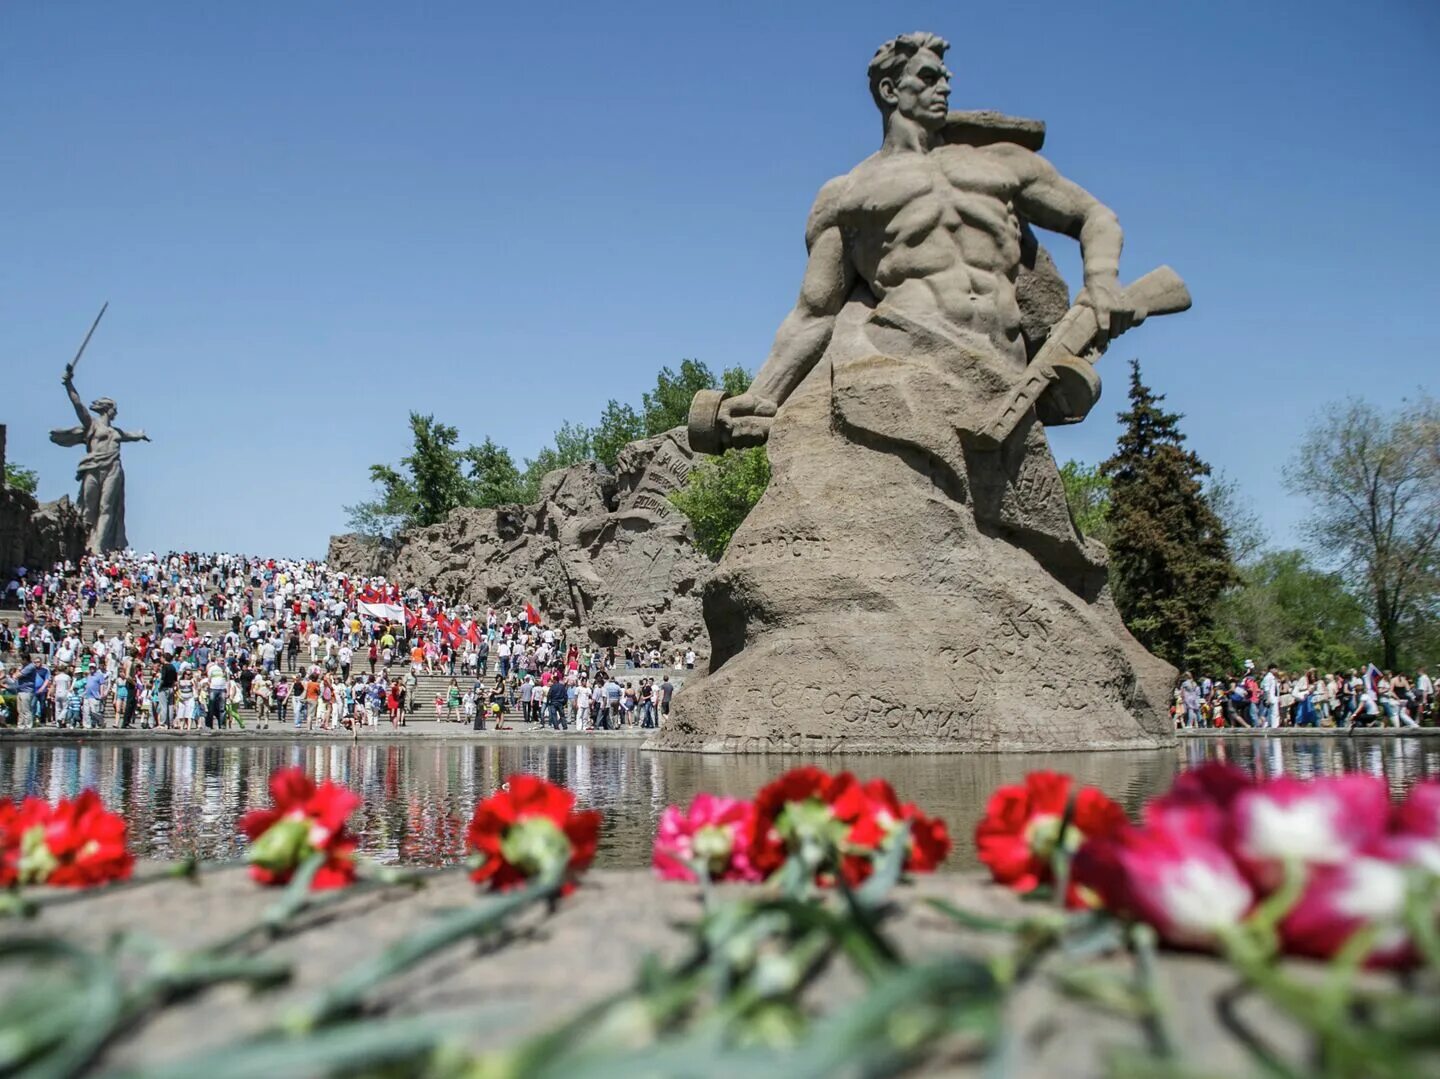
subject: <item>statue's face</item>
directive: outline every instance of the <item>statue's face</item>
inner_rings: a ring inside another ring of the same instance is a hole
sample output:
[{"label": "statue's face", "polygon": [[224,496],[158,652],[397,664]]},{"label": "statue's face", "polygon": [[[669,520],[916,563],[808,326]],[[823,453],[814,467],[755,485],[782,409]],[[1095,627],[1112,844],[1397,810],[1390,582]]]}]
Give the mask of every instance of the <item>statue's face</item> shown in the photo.
[{"label": "statue's face", "polygon": [[948,112],[951,73],[938,55],[928,50],[921,50],[909,59],[899,78],[893,81],[883,80],[879,87],[882,98],[893,104],[895,111],[930,131],[940,130]]}]

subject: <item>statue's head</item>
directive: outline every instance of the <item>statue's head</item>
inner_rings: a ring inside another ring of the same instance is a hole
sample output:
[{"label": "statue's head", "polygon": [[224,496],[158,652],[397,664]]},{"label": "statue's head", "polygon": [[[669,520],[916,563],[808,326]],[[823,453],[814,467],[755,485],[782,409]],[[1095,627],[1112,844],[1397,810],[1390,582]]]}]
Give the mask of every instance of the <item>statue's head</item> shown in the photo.
[{"label": "statue's head", "polygon": [[942,60],[949,46],[946,40],[929,32],[916,32],[902,35],[884,43],[877,50],[868,67],[869,84],[873,99],[887,121],[897,112],[929,131],[937,131],[943,126],[948,110],[951,73]]},{"label": "statue's head", "polygon": [[107,397],[100,397],[91,403],[90,410],[105,415],[107,419],[113,421],[117,412],[116,404],[113,400]]}]

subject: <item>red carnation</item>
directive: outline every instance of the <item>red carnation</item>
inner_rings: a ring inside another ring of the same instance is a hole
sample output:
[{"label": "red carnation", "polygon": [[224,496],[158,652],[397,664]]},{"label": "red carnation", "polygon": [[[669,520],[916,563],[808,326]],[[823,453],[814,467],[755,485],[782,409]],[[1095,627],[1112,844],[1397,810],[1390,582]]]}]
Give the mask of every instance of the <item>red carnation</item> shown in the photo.
[{"label": "red carnation", "polygon": [[238,826],[252,842],[248,855],[253,879],[268,886],[287,883],[301,864],[318,851],[327,857],[312,881],[312,891],[345,887],[355,880],[354,850],[357,842],[346,828],[345,821],[362,800],[345,787],[328,781],[317,786],[301,767],[296,767],[273,772],[269,785],[274,804],[272,809],[253,810],[242,817]]},{"label": "red carnation", "polygon": [[[1030,773],[1022,784],[1002,786],[993,793],[975,833],[979,859],[991,869],[993,879],[1023,894],[1052,881],[1052,857],[1062,842],[1065,850],[1074,852],[1086,839],[1117,834],[1128,822],[1121,808],[1096,788],[1082,787],[1075,795],[1070,821],[1064,835],[1059,834],[1074,783],[1070,776],[1046,771]],[[1078,902],[1072,891],[1069,902]]]},{"label": "red carnation", "polygon": [[477,859],[471,880],[497,890],[513,889],[534,878],[563,868],[567,879],[562,892],[573,891],[575,877],[592,863],[596,851],[601,814],[595,810],[574,811],[575,795],[565,788],[527,774],[512,776],[499,792],[477,804],[466,838]]},{"label": "red carnation", "polygon": [[911,826],[905,869],[914,872],[931,872],[948,853],[951,844],[943,821],[927,817],[913,803],[900,804],[891,786],[884,779],[874,779],[862,784],[848,771],[832,776],[811,765],[784,774],[761,790],[756,799],[750,849],[750,863],[765,876],[775,871],[790,855],[797,855],[816,869],[836,860],[845,881],[856,886],[872,873],[876,857],[890,837],[905,822]]},{"label": "red carnation", "polygon": [[85,888],[130,877],[135,859],[125,847],[126,825],[122,817],[105,809],[96,791],[87,789],[73,800],[63,798],[53,806],[38,798],[28,798],[18,805],[8,799],[0,800],[0,886],[33,884]]}]

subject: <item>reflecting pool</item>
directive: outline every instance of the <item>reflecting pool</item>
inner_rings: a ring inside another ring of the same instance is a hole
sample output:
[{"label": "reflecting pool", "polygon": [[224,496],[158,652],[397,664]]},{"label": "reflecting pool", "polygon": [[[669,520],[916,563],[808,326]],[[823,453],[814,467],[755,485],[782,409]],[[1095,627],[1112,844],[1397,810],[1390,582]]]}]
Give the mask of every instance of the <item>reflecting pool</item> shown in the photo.
[{"label": "reflecting pool", "polygon": [[[571,787],[582,805],[600,809],[606,816],[597,865],[620,868],[647,865],[655,825],[666,804],[686,801],[699,790],[748,797],[771,776],[808,758],[732,757],[644,752],[632,745],[556,740],[483,744],[430,741],[406,743],[212,743],[166,741],[67,745],[15,742],[0,745],[0,795],[57,798],[94,786],[107,805],[127,816],[136,853],[161,859],[191,854],[206,858],[234,857],[243,849],[234,825],[244,810],[268,803],[267,778],[276,768],[299,765],[318,779],[331,778],[359,792],[365,801],[354,820],[361,851],[384,863],[441,864],[461,857],[465,827],[475,803],[516,772],[530,772]],[[1397,794],[1421,777],[1440,776],[1440,740],[1357,738],[1222,738],[1182,741],[1176,750],[1127,753],[827,757],[813,761],[832,770],[849,769],[861,777],[885,776],[903,797],[948,820],[958,844],[952,866],[975,865],[968,837],[992,788],[1043,768],[1065,771],[1106,791],[1133,815],[1146,798],[1166,788],[1176,772],[1210,760],[1227,760],[1264,775],[1314,776],[1359,771],[1384,777]]]}]

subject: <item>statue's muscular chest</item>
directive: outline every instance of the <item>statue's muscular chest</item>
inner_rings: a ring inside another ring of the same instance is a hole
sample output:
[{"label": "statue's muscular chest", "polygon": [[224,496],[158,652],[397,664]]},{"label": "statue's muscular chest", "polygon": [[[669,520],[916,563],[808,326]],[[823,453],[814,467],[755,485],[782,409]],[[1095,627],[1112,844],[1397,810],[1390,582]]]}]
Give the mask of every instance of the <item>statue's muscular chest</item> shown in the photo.
[{"label": "statue's muscular chest", "polygon": [[842,219],[853,245],[877,258],[894,245],[919,245],[941,230],[956,235],[969,226],[987,233],[1000,245],[1019,235],[1014,203],[1019,181],[1013,171],[983,151],[969,147],[942,147],[928,153],[902,153],[877,157],[856,169],[842,206]]}]

